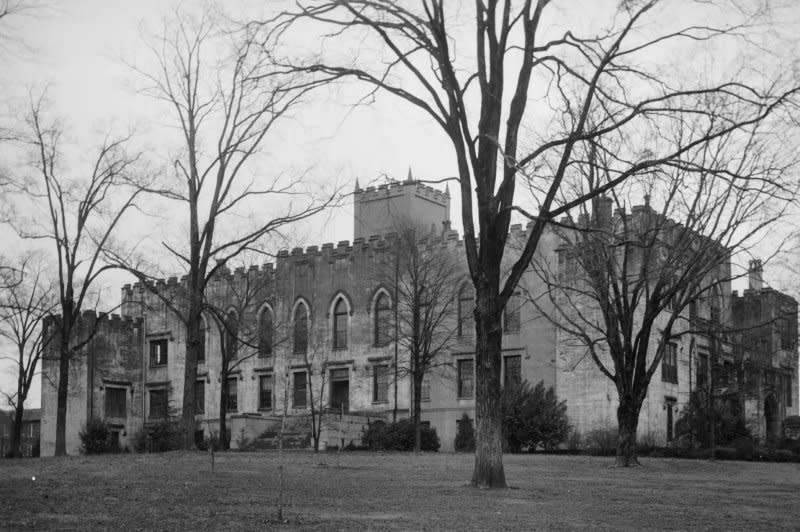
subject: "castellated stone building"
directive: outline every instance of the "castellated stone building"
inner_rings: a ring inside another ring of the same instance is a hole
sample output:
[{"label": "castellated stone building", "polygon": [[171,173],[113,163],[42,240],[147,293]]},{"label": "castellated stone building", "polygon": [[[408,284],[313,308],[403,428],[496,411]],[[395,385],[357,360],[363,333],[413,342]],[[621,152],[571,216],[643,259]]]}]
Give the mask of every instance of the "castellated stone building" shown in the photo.
[{"label": "castellated stone building", "polygon": [[[428,233],[419,245],[432,246],[456,257],[463,277],[456,306],[460,320],[472,314],[472,296],[461,237],[449,228],[450,195],[413,180],[410,174],[407,181],[355,190],[354,240],[279,252],[275,263],[221,274],[211,284],[207,300],[244,327],[258,332],[253,344],[240,347],[240,360],[228,376],[228,424],[234,448],[241,434],[251,441],[278,424],[283,410],[303,429],[312,396],[330,413],[320,439],[323,446],[357,441],[366,421],[410,415],[412,391],[409,377],[394,378],[395,355],[403,362],[408,356],[389,339],[394,290],[380,268],[390,258],[395,223],[411,219]],[[121,447],[131,446],[131,437],[151,422],[161,420],[182,401],[186,329],[165,303],[149,289],[137,283],[122,288],[121,317],[85,312],[80,334],[96,331],[82,354],[71,362],[67,423],[67,452],[76,455],[80,449],[79,431],[90,418],[106,419]],[[503,318],[503,382],[526,380],[555,387],[559,398],[566,401],[571,422],[579,432],[616,427],[616,394],[612,383],[587,359],[579,364],[555,326],[541,314],[549,311],[542,303],[538,309],[519,294]],[[780,320],[761,327],[758,341],[731,336],[724,357],[749,385],[748,417],[757,435],[777,430],[784,416],[797,413],[796,301],[757,284],[740,296],[727,289],[719,300],[730,312],[730,324],[747,321],[759,303],[763,317],[774,311],[787,318],[788,332]],[[464,413],[474,418],[474,338],[470,326],[462,326],[453,345],[422,384],[422,421],[436,428],[444,451],[452,450],[458,422]],[[696,334],[687,336],[675,350],[674,369],[654,378],[640,418],[639,435],[650,434],[662,445],[672,439],[674,422],[705,370],[698,363],[708,351],[708,341]],[[198,427],[207,435],[217,430],[221,385],[221,352],[225,334],[212,316],[205,316],[205,355],[198,365],[196,398]],[[43,363],[41,445],[42,456],[54,455],[58,362],[49,356]],[[558,236],[552,230],[543,236],[534,263],[557,265]],[[246,308],[236,309],[231,289],[245,285],[258,287]],[[522,278],[521,293],[535,294],[544,289],[540,277],[533,269]],[[171,278],[155,286],[160,293],[179,295],[183,285],[178,278]],[[509,254],[527,238],[527,228],[517,225],[511,227]],[[710,318],[712,309],[701,302],[694,311],[699,319]],[[312,367],[311,390],[306,384],[308,367]]]}]

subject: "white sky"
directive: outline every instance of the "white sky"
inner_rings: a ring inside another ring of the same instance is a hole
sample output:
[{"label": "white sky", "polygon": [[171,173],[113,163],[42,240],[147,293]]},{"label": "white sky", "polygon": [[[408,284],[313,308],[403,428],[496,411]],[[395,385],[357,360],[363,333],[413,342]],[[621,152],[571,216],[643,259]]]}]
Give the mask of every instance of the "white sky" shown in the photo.
[{"label": "white sky", "polygon": [[[163,18],[170,14],[176,2],[164,0],[138,0],[134,2],[103,0],[74,0],[67,2],[53,2],[46,8],[14,20],[2,21],[13,40],[0,46],[0,89],[4,95],[0,116],[12,122],[23,115],[28,92],[39,93],[46,84],[52,112],[62,118],[73,146],[89,146],[109,130],[121,132],[134,127],[141,147],[157,161],[168,157],[175,140],[163,129],[162,109],[135,90],[141,80],[124,62],[145,65],[149,55],[142,45],[142,26],[157,32]],[[270,163],[265,171],[307,172],[321,182],[335,182],[351,189],[357,177],[362,185],[384,181],[383,175],[402,180],[411,166],[416,178],[437,179],[455,174],[452,151],[443,134],[420,112],[387,97],[379,97],[374,105],[352,109],[345,104],[356,93],[346,88],[319,95],[318,99],[275,130],[277,135],[266,143]],[[348,205],[300,228],[293,241],[308,245],[352,239],[352,207]],[[265,1],[226,2],[224,7],[236,13],[258,13]],[[137,228],[161,237],[169,224],[137,219]],[[112,305],[116,303],[123,278],[116,276],[103,281]],[[0,364],[0,390],[14,386],[11,373]],[[0,229],[0,242],[7,251],[18,245],[10,233]],[[453,202],[451,213],[455,229],[460,229],[458,201]],[[30,406],[39,406],[39,389],[33,390]],[[183,2],[192,7],[200,3]]]}]

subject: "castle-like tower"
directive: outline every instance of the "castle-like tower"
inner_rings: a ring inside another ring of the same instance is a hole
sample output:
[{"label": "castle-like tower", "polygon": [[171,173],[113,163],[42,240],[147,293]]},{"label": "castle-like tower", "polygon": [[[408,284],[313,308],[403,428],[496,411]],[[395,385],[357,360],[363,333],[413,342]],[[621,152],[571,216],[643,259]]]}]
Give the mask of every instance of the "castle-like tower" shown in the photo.
[{"label": "castle-like tower", "polygon": [[436,233],[440,232],[445,228],[449,228],[450,196],[447,190],[442,192],[413,179],[410,168],[407,178],[404,182],[395,182],[374,187],[360,188],[357,181],[354,193],[354,239],[362,238],[394,232],[401,227],[412,224],[417,227],[429,228]]}]

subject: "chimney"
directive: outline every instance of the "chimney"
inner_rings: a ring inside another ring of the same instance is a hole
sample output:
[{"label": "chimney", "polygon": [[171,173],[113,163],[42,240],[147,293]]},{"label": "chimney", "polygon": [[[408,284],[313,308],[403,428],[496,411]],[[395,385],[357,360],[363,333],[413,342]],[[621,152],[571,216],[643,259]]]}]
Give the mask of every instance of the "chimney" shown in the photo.
[{"label": "chimney", "polygon": [[759,291],[763,289],[763,272],[762,261],[759,259],[753,259],[749,261],[748,279],[750,290]]}]

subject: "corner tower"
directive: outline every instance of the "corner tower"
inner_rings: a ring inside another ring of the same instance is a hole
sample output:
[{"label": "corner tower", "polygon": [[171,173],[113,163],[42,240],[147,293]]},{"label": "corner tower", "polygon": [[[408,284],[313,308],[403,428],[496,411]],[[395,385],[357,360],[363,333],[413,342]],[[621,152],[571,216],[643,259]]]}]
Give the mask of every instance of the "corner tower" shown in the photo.
[{"label": "corner tower", "polygon": [[363,238],[367,239],[373,235],[379,235],[394,231],[399,226],[410,222],[421,227],[433,227],[436,232],[440,232],[444,226],[449,225],[450,196],[447,190],[442,192],[413,179],[410,168],[406,181],[361,189],[357,182],[354,194],[354,239]]}]

